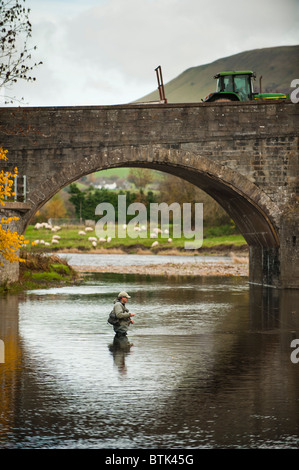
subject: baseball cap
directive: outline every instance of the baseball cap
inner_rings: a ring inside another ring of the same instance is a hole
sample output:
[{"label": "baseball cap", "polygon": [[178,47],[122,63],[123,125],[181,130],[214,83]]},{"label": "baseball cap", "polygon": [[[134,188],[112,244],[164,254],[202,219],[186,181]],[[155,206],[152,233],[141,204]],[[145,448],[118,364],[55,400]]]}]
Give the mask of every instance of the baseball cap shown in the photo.
[{"label": "baseball cap", "polygon": [[123,291],[118,294],[118,298],[126,297],[127,298],[132,298],[124,291]]}]

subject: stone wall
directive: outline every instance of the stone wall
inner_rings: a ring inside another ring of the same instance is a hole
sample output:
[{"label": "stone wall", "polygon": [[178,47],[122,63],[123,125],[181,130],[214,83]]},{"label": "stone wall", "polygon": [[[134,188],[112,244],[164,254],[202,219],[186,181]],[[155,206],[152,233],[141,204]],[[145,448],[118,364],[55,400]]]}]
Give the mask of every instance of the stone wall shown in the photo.
[{"label": "stone wall", "polygon": [[[4,257],[0,255],[0,285],[6,283],[17,282],[19,277],[19,262],[12,262],[7,261]],[[4,216],[4,218],[13,217],[18,217],[19,220],[12,220],[9,225],[2,224],[2,226],[5,230],[9,228],[10,232],[16,232],[20,234],[22,230],[21,213],[18,211],[12,210],[8,208],[5,211],[5,207],[14,207],[11,204],[7,204],[4,208],[1,204],[0,209],[0,221]],[[20,204],[16,203],[16,206],[20,206]],[[19,256],[19,250],[16,255]]]},{"label": "stone wall", "polygon": [[16,262],[12,263],[0,257],[0,263],[3,263],[3,265],[0,265],[0,285],[5,283],[8,282],[8,283],[17,282],[19,277],[19,263]]}]

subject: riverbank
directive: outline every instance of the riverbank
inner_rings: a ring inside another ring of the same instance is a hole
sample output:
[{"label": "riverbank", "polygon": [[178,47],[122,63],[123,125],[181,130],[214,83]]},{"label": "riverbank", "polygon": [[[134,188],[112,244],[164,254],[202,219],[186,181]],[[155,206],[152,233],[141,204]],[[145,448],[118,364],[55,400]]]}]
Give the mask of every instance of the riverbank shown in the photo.
[{"label": "riverbank", "polygon": [[74,253],[97,254],[126,254],[149,255],[158,255],[187,256],[193,257],[194,256],[209,256],[213,255],[228,256],[233,253],[237,256],[248,256],[248,244],[237,245],[228,243],[226,244],[216,244],[196,250],[188,250],[176,247],[171,248],[166,246],[158,246],[154,248],[149,248],[143,245],[137,244],[121,246],[121,245],[114,247],[102,247],[90,249],[81,249],[80,247],[70,248],[57,248],[52,251],[59,255],[59,253],[68,254]]},{"label": "riverbank", "polygon": [[[25,262],[20,263],[20,276],[18,282],[10,284],[6,283],[0,286],[0,293],[13,292],[73,284],[81,281],[86,273],[108,273],[131,274],[155,276],[242,276],[246,277],[249,273],[248,252],[247,246],[221,245],[215,245],[206,252],[199,253],[192,250],[166,249],[155,251],[140,247],[129,251],[118,248],[98,248],[94,250],[81,250],[77,248],[62,249],[54,253],[34,253],[25,251],[21,255]],[[134,264],[124,266],[121,262],[117,265],[96,266],[92,264],[92,255],[121,255],[132,254],[132,250],[137,255],[154,255],[158,259],[160,255],[169,256],[174,260],[182,256],[190,258],[190,262],[168,262],[138,265]],[[71,265],[63,255],[80,253],[91,255],[91,262],[87,265]],[[208,262],[206,255],[218,257],[229,258],[227,261],[221,259],[216,262]]]},{"label": "riverbank", "polygon": [[[249,272],[248,245],[219,244],[197,250],[184,250],[177,248],[170,249],[166,247],[160,247],[155,250],[136,245],[114,248],[96,248],[91,251],[82,251],[78,249],[67,249],[61,250],[57,253],[64,254],[81,253],[99,255],[124,255],[128,254],[145,255],[155,255],[157,259],[161,256],[170,256],[174,261],[177,257],[188,256],[191,261],[182,263],[178,262],[161,263],[136,265],[137,264],[127,265],[112,265],[98,266],[92,264],[92,260],[89,265],[73,265],[72,267],[76,272],[81,274],[88,273],[107,273],[136,274],[154,276],[228,276],[248,276]],[[211,256],[229,258],[228,260],[220,260],[215,263],[207,262],[207,258]]]},{"label": "riverbank", "polygon": [[155,276],[164,276],[168,277],[173,276],[242,276],[246,277],[249,273],[248,256],[237,256],[233,253],[230,253],[229,260],[220,260],[215,263],[207,262],[204,257],[197,257],[196,262],[194,261],[190,255],[190,262],[178,263],[175,262],[135,265],[137,264],[127,265],[108,265],[104,266],[86,265],[73,265],[72,268],[78,273],[108,273],[131,274]]},{"label": "riverbank", "polygon": [[34,254],[25,252],[20,255],[24,262],[20,262],[19,278],[18,282],[9,283],[7,282],[0,285],[0,294],[13,293],[29,290],[74,284],[74,283],[79,281],[79,275],[68,263],[65,259],[54,254]]}]

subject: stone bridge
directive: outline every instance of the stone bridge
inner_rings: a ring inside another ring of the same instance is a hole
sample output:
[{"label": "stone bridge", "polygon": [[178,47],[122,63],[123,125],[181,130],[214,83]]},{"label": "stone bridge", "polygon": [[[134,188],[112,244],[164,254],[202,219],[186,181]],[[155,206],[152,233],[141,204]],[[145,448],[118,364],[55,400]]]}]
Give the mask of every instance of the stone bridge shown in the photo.
[{"label": "stone bridge", "polygon": [[34,108],[0,108],[0,145],[8,151],[9,160],[4,165],[9,171],[17,165],[20,177],[26,175],[26,201],[6,203],[4,214],[17,214],[20,218],[16,225],[18,232],[23,233],[35,212],[62,188],[86,174],[113,167],[145,167],[167,172],[180,177],[203,189],[221,205],[235,222],[249,246],[250,283],[285,288],[299,288],[299,106],[290,102],[274,102],[232,103],[217,103],[157,104],[140,104],[108,106]]}]

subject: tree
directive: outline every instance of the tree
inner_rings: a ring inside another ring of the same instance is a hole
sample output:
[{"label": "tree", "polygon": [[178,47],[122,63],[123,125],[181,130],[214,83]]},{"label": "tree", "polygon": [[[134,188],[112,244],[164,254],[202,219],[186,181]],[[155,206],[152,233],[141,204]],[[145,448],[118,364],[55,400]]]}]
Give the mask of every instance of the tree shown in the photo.
[{"label": "tree", "polygon": [[[9,229],[9,226],[13,220],[14,221],[18,220],[18,217],[0,217],[0,256],[9,261],[14,262],[23,261],[17,254],[19,248],[23,245],[24,241],[24,236],[20,235],[16,232]],[[4,206],[4,199],[12,196],[15,194],[12,192],[13,178],[17,173],[17,168],[14,169],[14,174],[9,172],[4,173],[1,169],[0,176],[0,206]],[[6,154],[8,150],[3,150],[3,148],[0,148],[0,160],[7,160]],[[0,258],[0,265],[3,264]]]},{"label": "tree", "polygon": [[31,51],[36,49],[36,46],[29,49],[28,42],[32,32],[32,26],[29,20],[30,9],[24,6],[25,0],[0,0],[0,88],[10,86],[17,82],[20,78],[27,81],[35,81],[35,77],[31,77],[32,70],[43,62],[29,64],[32,58]]},{"label": "tree", "polygon": [[[89,219],[92,220],[97,220],[98,216],[94,213],[97,205],[104,202],[109,203],[114,207],[115,213],[115,220],[118,221],[119,214],[118,213],[118,195],[126,196],[126,217],[127,223],[133,216],[131,215],[127,215],[127,207],[134,202],[143,202],[146,206],[152,202],[156,202],[155,195],[150,190],[146,195],[142,192],[137,193],[130,191],[120,191],[118,192],[102,188],[103,189],[92,189],[90,188],[82,192],[78,187],[76,183],[71,183],[68,189],[70,195],[69,200],[74,206],[77,217],[83,220]],[[149,217],[149,210],[148,215]]]},{"label": "tree", "polygon": [[206,193],[199,188],[181,178],[168,174],[163,179],[160,184],[160,200],[169,204],[176,202],[180,204],[187,203],[192,203],[192,217],[194,217],[194,203],[201,202],[204,204],[204,222],[205,226],[216,226],[230,223],[230,217],[216,201]]},{"label": "tree", "polygon": [[141,188],[145,189],[146,185],[150,184],[153,180],[152,170],[150,170],[146,168],[131,168],[128,177],[128,181],[129,181],[135,185],[140,191]]},{"label": "tree", "polygon": [[82,192],[80,190],[76,184],[77,183],[71,183],[69,187],[69,192],[71,196],[70,195],[69,201],[74,205],[76,214],[80,221],[82,220],[84,205],[85,207],[85,194]]},{"label": "tree", "polygon": [[66,217],[66,210],[64,204],[64,202],[58,193],[53,198],[44,205],[40,211],[39,211],[41,216],[42,214],[46,220],[53,218],[62,218]]}]

